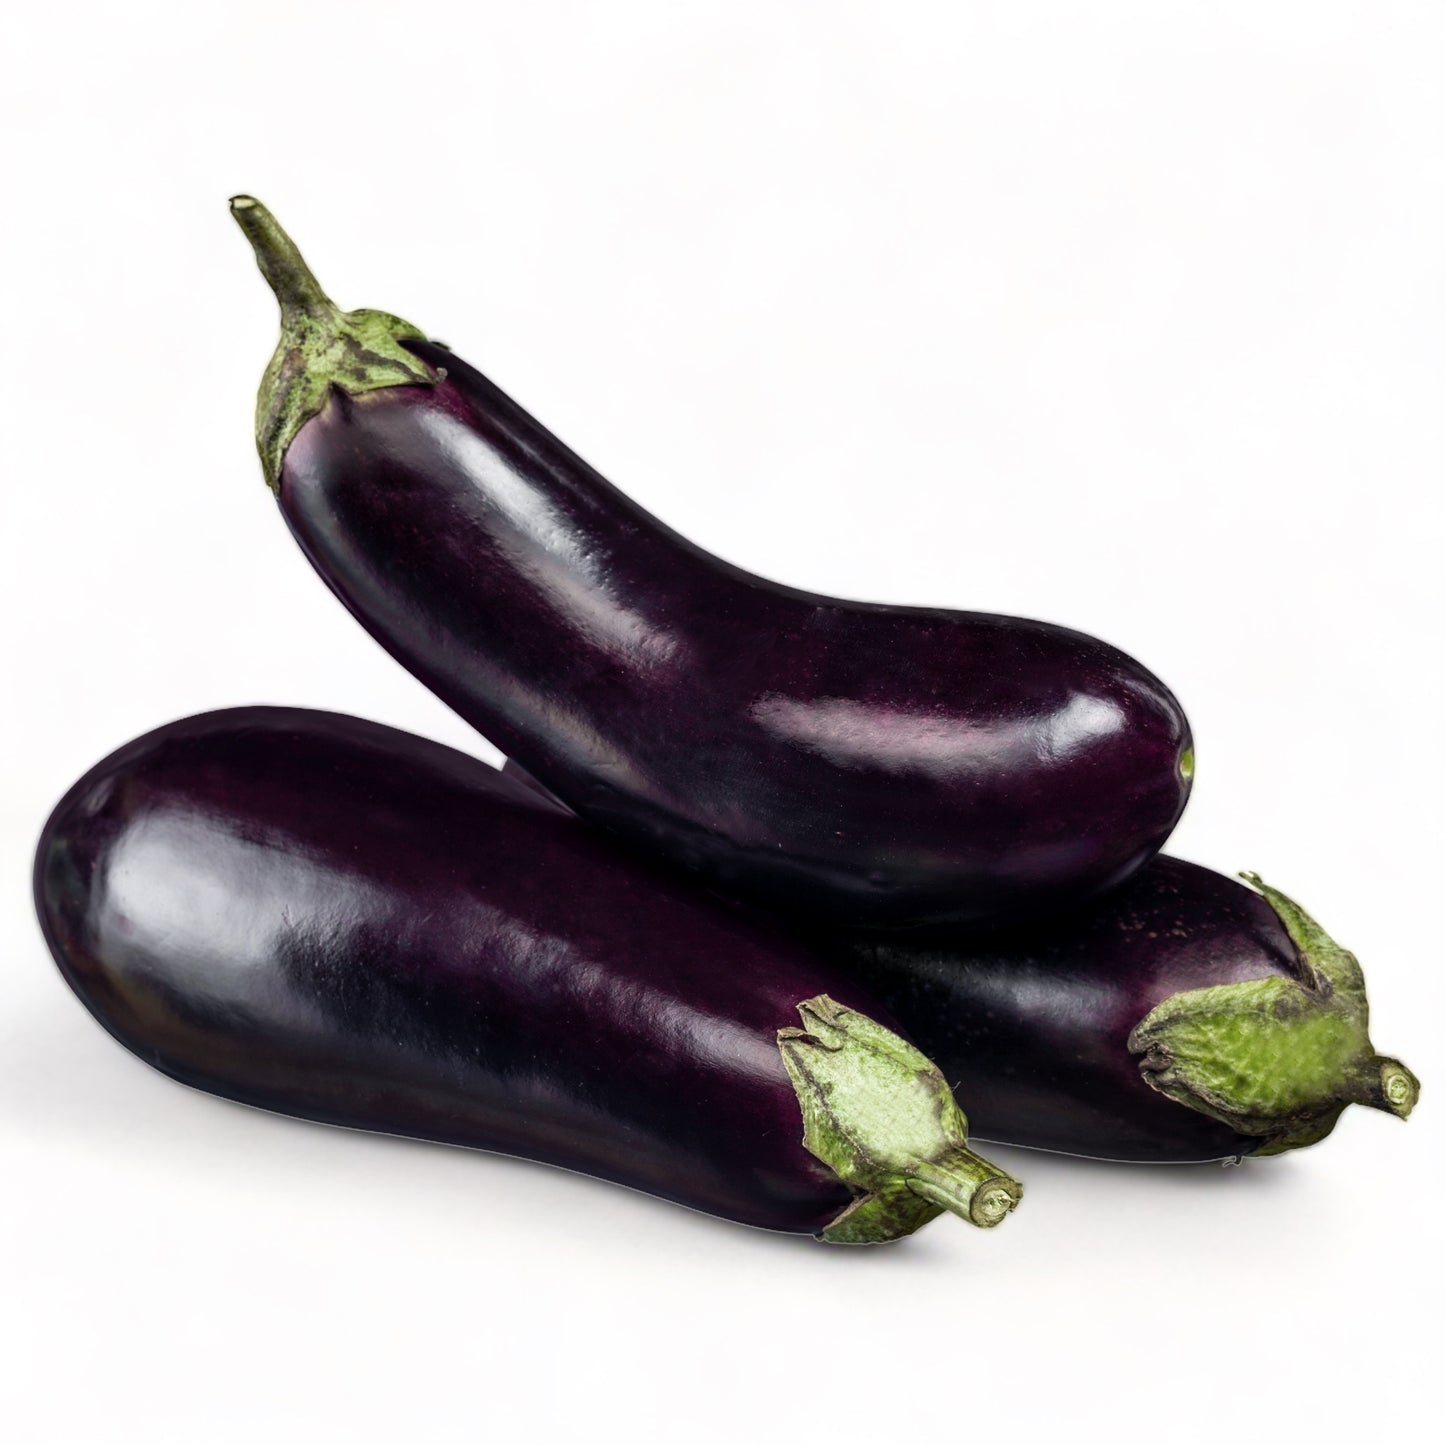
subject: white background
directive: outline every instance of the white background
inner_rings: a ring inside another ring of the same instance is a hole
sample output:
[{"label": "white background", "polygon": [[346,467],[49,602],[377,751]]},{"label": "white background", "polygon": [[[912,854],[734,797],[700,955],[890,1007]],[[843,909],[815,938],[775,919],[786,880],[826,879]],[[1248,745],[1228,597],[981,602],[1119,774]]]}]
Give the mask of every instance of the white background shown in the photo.
[{"label": "white background", "polygon": [[[1435,1424],[1440,1274],[1442,715],[1441,463],[1445,437],[1445,11],[1436,3],[595,4],[336,4],[8,6],[3,54],[3,678],[0,745],[0,1433],[17,1442],[633,1440],[1416,1438]],[[251,399],[275,335],[275,310],[224,202],[241,189],[269,202],[342,304],[389,308],[451,342],[645,505],[733,562],[828,593],[1041,615],[1105,636],[1158,670],[1186,703],[1198,738],[1197,792],[1172,850],[1227,871],[1250,866],[1302,898],[1367,965],[1377,1041],[1424,1077],[1424,1102],[1409,1125],[1354,1109],[1320,1148],[1239,1169],[1114,1167],[994,1150],[1028,1185],[1022,1211],[989,1235],[943,1219],[902,1246],[854,1252],[750,1232],[531,1164],[290,1123],[178,1088],[113,1045],[65,990],[42,946],[28,903],[29,854],[49,804],[79,772],[136,732],[200,709],[264,701],[345,709],[494,755],[348,621],[289,540],[251,451]]]}]

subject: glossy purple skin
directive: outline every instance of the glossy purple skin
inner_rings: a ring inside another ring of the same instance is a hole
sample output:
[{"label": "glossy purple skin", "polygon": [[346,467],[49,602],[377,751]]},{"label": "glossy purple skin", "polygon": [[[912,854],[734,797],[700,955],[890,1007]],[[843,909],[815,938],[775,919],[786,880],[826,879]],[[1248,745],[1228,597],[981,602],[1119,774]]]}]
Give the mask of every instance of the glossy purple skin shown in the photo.
[{"label": "glossy purple skin", "polygon": [[1130,1033],[1151,1009],[1176,992],[1270,976],[1299,977],[1298,952],[1272,907],[1257,893],[1216,872],[1161,855],[1112,895],[1077,915],[1032,929],[932,939],[847,935],[810,939],[820,953],[850,968],[896,1015],[966,1103],[975,1138],[1120,1161],[1187,1162],[1244,1156],[1261,1143],[1151,1089],[1126,1045]]},{"label": "glossy purple skin", "polygon": [[823,992],[894,1026],[868,990],[735,909],[619,856],[583,824],[461,753],[378,725],[322,712],[252,707],[181,720],[134,741],[89,771],[56,807],[38,846],[34,894],[45,937],[67,981],[105,1028],[147,1062],[181,1081],[232,1099],[303,1118],[514,1154],[602,1177],[741,1223],[802,1234],[819,1232],[851,1201],[848,1189],[803,1147],[801,1110],[775,1041],[778,1029],[798,1024],[797,1003]]},{"label": "glossy purple skin", "polygon": [[477,372],[440,347],[407,343],[447,378],[437,385],[392,387],[353,398],[337,392],[289,445],[279,495],[289,526],[317,570],[366,629],[417,677],[589,821],[694,871],[726,891],[842,923],[891,927],[946,922],[985,924],[1077,903],[1120,883],[1159,849],[1181,813],[1190,787],[1179,766],[1190,735],[1178,702],[1150,672],[1108,644],[1051,624],[990,615],[836,601],[754,577],[700,550],[639,509]]},{"label": "glossy purple skin", "polygon": [[[931,934],[822,929],[784,914],[780,921],[814,952],[856,975],[906,1025],[909,1035],[938,1064],[957,1096],[968,1100],[971,1135],[980,1140],[1113,1160],[1182,1163],[1237,1158],[1260,1144],[1155,1091],[1144,1080],[1126,1041],[1148,1012],[1176,992],[1270,976],[1301,977],[1297,950],[1275,911],[1258,893],[1202,866],[1158,855],[1113,894],[1065,918],[989,932],[937,931]],[[566,806],[510,758],[502,775],[545,805],[564,811]]]}]

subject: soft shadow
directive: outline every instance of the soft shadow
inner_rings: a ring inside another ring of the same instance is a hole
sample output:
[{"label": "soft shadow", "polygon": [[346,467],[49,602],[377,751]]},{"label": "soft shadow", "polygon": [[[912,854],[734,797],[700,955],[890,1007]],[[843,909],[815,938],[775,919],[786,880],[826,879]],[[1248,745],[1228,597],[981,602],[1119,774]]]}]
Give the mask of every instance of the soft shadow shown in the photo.
[{"label": "soft shadow", "polygon": [[[272,1159],[278,1181],[298,1167],[298,1145],[311,1165],[323,1162],[329,1172],[368,1173],[378,1157],[389,1160],[379,1168],[390,1178],[415,1173],[442,1210],[464,1210],[479,1186],[511,1189],[519,1210],[536,1208],[537,1196],[524,1185],[503,1183],[530,1174],[546,1182],[546,1211],[558,1214],[558,1226],[612,1210],[611,1201],[629,1195],[627,1233],[655,1234],[658,1223],[687,1230],[686,1255],[695,1247],[712,1254],[714,1240],[774,1255],[785,1252],[798,1259],[846,1261],[848,1268],[934,1270],[946,1255],[946,1231],[975,1228],[945,1214],[908,1239],[886,1246],[822,1246],[810,1236],[772,1232],[723,1220],[618,1184],[532,1160],[294,1118],[210,1094],[147,1068],[89,1016],[61,1000],[10,1024],[0,1039],[0,1094],[19,1129],[49,1143],[63,1141],[160,1169],[211,1171],[238,1163],[265,1172],[267,1135],[277,1140]],[[219,1110],[228,1121],[266,1118],[267,1124],[254,1135],[221,1127]],[[559,1206],[553,1191],[576,1196]],[[324,1162],[312,1157],[323,1140]],[[195,1102],[195,1107],[177,1107],[182,1098]]]},{"label": "soft shadow", "polygon": [[1196,1193],[1202,1190],[1246,1189],[1257,1195],[1289,1185],[1293,1177],[1291,1154],[1232,1162],[1158,1163],[1102,1160],[978,1140],[971,1142],[981,1153],[1025,1183],[1026,1197],[1030,1179],[1036,1183],[1083,1177],[1093,1183],[1106,1182],[1121,1189],[1137,1185]]}]

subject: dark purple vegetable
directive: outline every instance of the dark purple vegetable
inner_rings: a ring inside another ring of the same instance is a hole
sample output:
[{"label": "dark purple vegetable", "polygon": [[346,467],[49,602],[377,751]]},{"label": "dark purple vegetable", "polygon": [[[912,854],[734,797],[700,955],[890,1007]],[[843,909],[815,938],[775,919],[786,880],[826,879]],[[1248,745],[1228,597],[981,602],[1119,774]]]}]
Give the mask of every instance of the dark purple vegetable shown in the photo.
[{"label": "dark purple vegetable", "polygon": [[1365,1104],[1406,1118],[1418,1097],[1419,1082],[1400,1062],[1376,1054],[1369,1039],[1367,998],[1359,963],[1293,901],[1250,874],[1258,893],[1198,865],[1161,855],[1112,895],[1074,916],[1027,930],[926,940],[853,934],[813,940],[819,952],[847,965],[882,999],[968,1103],[974,1132],[981,1139],[1111,1159],[1180,1162],[1277,1153],[1324,1139],[1348,1103]]},{"label": "dark purple vegetable", "polygon": [[[1350,1102],[1409,1117],[1420,1083],[1399,1061],[1375,1054],[1368,1036],[1368,1006],[1359,961],[1337,945],[1297,903],[1251,874],[1252,890],[1199,865],[1160,855],[1111,896],[1064,919],[987,933],[882,934],[790,923],[814,951],[847,967],[881,998],[969,1103],[975,1134],[982,1140],[1115,1160],[1187,1162],[1279,1153],[1323,1139]],[[503,776],[555,810],[566,806],[511,759]]]},{"label": "dark purple vegetable", "polygon": [[409,670],[586,819],[742,895],[838,922],[887,926],[995,922],[1076,904],[1121,883],[1159,849],[1183,810],[1194,766],[1188,725],[1174,697],[1151,673],[1111,646],[1059,626],[1001,616],[837,601],[759,579],[699,550],[628,500],[480,374],[394,316],[337,310],[264,206],[243,196],[231,205],[282,305],[282,340],[261,388],[257,425],[262,462],[287,522],[312,564],[363,626]]},{"label": "dark purple vegetable", "polygon": [[966,1125],[939,1073],[901,1037],[865,988],[735,909],[616,855],[579,821],[460,753],[377,725],[322,712],[254,707],[181,720],[134,741],[88,772],[57,806],[39,842],[35,903],[47,941],[71,988],[118,1041],[173,1078],[226,1097],[304,1118],[516,1154],[599,1176],[746,1224],[852,1243],[906,1235],[946,1207],[981,1225],[996,1224],[1020,1197],[1017,1184],[966,1149]]}]

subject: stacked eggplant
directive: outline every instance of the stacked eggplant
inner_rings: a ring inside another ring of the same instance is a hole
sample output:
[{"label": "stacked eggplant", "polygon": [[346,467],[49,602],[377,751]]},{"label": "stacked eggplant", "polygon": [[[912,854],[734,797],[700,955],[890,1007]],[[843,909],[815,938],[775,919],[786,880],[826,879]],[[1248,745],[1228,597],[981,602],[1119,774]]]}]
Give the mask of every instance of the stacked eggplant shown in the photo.
[{"label": "stacked eggplant", "polygon": [[47,822],[36,859],[36,908],[63,975],[106,1029],[151,1065],[212,1093],[307,1118],[527,1156],[607,1178],[742,1223],[856,1243],[897,1239],[945,1210],[990,1227],[1018,1203],[1020,1185],[968,1148],[967,1107],[980,1138],[1106,1158],[1177,1161],[1276,1153],[1323,1139],[1349,1102],[1408,1115],[1419,1086],[1405,1066],[1373,1052],[1360,965],[1284,894],[1157,855],[1185,806],[1194,770],[1190,728],[1170,690],[1126,654],[1076,631],[1002,616],[843,602],[760,580],[701,551],[630,502],[480,374],[396,316],[336,309],[265,207],[239,196],[231,206],[281,304],[282,338],[259,392],[257,446],[287,523],[316,570],[372,636],[513,760],[505,771],[405,734],[335,714],[257,707],[181,720],[126,745],[76,783]]}]

